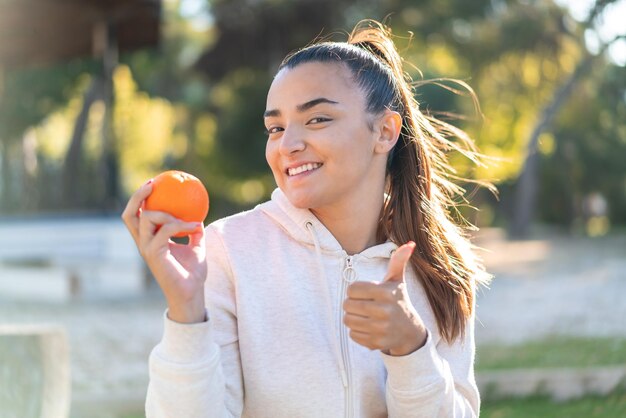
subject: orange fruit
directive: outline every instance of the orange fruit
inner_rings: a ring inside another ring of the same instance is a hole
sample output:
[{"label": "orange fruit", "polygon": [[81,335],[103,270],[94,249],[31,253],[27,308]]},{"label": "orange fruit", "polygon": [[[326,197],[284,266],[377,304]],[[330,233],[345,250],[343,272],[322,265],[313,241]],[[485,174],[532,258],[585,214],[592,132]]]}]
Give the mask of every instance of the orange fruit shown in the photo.
[{"label": "orange fruit", "polygon": [[[209,210],[209,198],[208,193],[202,182],[194,176],[185,172],[176,170],[172,170],[161,173],[154,178],[152,184],[152,192],[146,199],[144,203],[144,209],[152,211],[162,211],[186,222],[203,222],[207,215]],[[179,233],[174,237],[184,237],[188,235],[187,233]]]}]

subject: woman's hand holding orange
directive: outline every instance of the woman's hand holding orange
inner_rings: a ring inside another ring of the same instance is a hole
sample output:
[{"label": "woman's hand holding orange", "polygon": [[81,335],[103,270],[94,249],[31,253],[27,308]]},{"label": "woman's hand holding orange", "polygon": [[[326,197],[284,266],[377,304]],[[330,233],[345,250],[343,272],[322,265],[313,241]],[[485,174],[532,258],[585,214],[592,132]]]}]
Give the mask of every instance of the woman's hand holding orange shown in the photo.
[{"label": "woman's hand holding orange", "polygon": [[348,297],[344,302],[344,323],[350,330],[350,337],[356,342],[371,349],[378,349],[387,354],[398,356],[409,354],[424,346],[427,336],[427,332],[422,320],[414,308],[409,298],[404,277],[404,271],[416,244],[409,243],[402,246],[395,251],[390,260],[387,275],[382,283],[358,281],[351,284],[347,292]]},{"label": "woman's hand holding orange", "polygon": [[[185,222],[161,211],[150,211],[142,209],[143,203],[152,191],[152,183],[148,182],[139,188],[131,197],[122,215],[122,219],[129,230],[139,250],[162,290],[167,301],[169,318],[177,322],[186,323],[202,322],[206,320],[205,315],[204,284],[207,272],[203,222]],[[179,244],[170,240],[171,236],[189,234],[189,244]]]}]

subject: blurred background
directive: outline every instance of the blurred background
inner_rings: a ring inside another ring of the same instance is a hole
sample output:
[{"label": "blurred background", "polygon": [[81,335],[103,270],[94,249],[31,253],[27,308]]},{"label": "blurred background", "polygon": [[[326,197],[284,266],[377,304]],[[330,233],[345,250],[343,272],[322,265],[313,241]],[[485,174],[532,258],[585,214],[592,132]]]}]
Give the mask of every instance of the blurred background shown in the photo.
[{"label": "blurred background", "polygon": [[[361,18],[384,20],[394,31],[409,74],[420,83],[415,92],[423,110],[447,119],[469,132],[487,158],[487,167],[474,167],[458,155],[449,156],[461,176],[494,182],[499,194],[467,184],[468,203],[461,206],[461,215],[481,229],[472,236],[495,281],[479,294],[477,315],[478,377],[484,399],[483,417],[626,417],[626,307],[621,296],[626,288],[626,0],[314,0],[0,0],[0,368],[0,404],[13,406],[14,416],[37,416],[40,409],[59,411],[49,416],[141,417],[147,379],[147,356],[160,337],[164,302],[119,218],[129,196],[145,181],[166,169],[180,169],[198,176],[210,190],[211,208],[207,222],[252,207],[268,198],[276,184],[266,163],[262,115],[268,87],[283,56],[321,36],[341,41]],[[479,109],[459,84],[442,78],[454,78],[470,84],[480,100]]]}]

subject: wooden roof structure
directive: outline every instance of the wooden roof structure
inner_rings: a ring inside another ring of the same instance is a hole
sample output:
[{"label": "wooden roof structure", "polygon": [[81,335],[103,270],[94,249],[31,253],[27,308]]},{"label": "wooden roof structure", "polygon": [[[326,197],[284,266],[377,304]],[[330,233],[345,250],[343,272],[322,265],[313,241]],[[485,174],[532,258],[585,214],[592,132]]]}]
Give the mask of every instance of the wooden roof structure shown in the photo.
[{"label": "wooden roof structure", "polygon": [[46,65],[79,57],[92,56],[101,56],[106,42],[103,38],[112,27],[115,32],[117,50],[121,52],[158,45],[160,36],[161,0],[0,0],[0,68],[7,70],[35,66]]}]

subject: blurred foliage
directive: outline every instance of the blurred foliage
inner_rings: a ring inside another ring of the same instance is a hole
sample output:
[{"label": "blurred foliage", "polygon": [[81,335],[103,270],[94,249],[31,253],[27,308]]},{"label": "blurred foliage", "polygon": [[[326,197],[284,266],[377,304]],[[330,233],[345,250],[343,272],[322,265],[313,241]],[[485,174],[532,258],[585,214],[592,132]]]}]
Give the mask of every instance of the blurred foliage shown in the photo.
[{"label": "blurred foliage", "polygon": [[[310,42],[321,34],[340,40],[360,18],[384,19],[393,29],[400,49],[408,64],[406,70],[416,80],[450,77],[468,82],[479,96],[482,116],[466,94],[455,94],[433,83],[420,84],[416,92],[423,110],[453,120],[473,136],[482,152],[492,158],[489,168],[476,168],[454,154],[451,158],[461,175],[495,181],[501,189],[501,202],[482,190],[473,195],[472,204],[481,211],[464,213],[479,225],[504,224],[511,210],[512,192],[523,163],[528,139],[540,113],[581,59],[589,54],[585,46],[585,31],[593,30],[592,22],[578,22],[554,1],[506,0],[387,0],[383,1],[175,0],[164,2],[163,39],[159,48],[122,55],[115,76],[114,130],[118,143],[122,188],[128,195],[145,180],[164,169],[177,168],[197,174],[210,190],[212,219],[253,205],[267,197],[275,185],[265,162],[262,116],[267,89],[282,58],[289,52]],[[601,56],[540,139],[541,166],[538,220],[583,229],[595,215],[585,209],[589,195],[600,195],[609,203],[605,220],[610,225],[626,222],[626,113],[626,70]],[[0,95],[0,142],[5,179],[0,186],[2,213],[58,210],[64,207],[54,186],[59,179],[74,124],[92,76],[98,73],[98,64],[86,58],[46,68],[6,72]],[[79,210],[98,210],[98,200],[88,198],[100,153],[102,106],[97,103],[91,108],[81,156],[84,169],[84,199]],[[459,85],[443,81],[449,88],[460,89]]]},{"label": "blurred foliage", "polygon": [[16,141],[27,128],[39,124],[50,114],[61,107],[64,107],[77,92],[77,86],[82,74],[100,71],[97,65],[93,60],[83,59],[77,59],[66,63],[44,68],[31,68],[8,72],[4,75],[0,89],[0,138],[4,141]]},{"label": "blurred foliage", "polygon": [[549,146],[542,159],[541,213],[544,219],[551,223],[573,223],[585,217],[585,198],[597,192],[611,201],[608,215],[615,224],[626,224],[626,165],[624,161],[626,154],[626,69],[622,67],[610,67],[597,70],[578,90],[561,114],[553,133],[555,145]]}]

